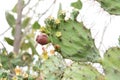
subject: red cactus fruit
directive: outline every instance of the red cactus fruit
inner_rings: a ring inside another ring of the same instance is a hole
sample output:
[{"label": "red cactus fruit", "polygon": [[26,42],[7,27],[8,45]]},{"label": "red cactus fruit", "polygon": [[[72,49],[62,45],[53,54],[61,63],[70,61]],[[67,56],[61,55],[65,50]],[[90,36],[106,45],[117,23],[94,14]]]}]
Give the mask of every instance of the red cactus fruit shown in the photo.
[{"label": "red cactus fruit", "polygon": [[48,38],[47,34],[43,33],[42,33],[38,35],[37,34],[36,40],[39,44],[44,45],[48,43]]}]

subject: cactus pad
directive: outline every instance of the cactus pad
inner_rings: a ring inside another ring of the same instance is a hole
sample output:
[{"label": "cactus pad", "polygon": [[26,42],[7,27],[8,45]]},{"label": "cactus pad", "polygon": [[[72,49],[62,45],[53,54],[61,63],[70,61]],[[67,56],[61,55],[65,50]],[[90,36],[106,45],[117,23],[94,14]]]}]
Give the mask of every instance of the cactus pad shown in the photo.
[{"label": "cactus pad", "polygon": [[41,70],[43,77],[44,80],[61,80],[61,78],[65,68],[65,64],[63,58],[62,59],[61,55],[57,54],[58,55],[53,55],[51,56],[46,60],[42,63]]},{"label": "cactus pad", "polygon": [[105,72],[106,78],[106,80],[120,80],[120,48],[116,47],[115,47],[108,49],[105,54],[105,56],[103,62],[103,67]]},{"label": "cactus pad", "polygon": [[72,65],[67,68],[66,69],[64,74],[62,80],[104,80],[103,74],[102,76],[95,68],[88,64],[82,63],[73,63]]},{"label": "cactus pad", "polygon": [[103,8],[108,12],[111,14],[116,15],[120,15],[120,0],[97,0],[99,3],[100,1],[100,3],[102,7]]},{"label": "cactus pad", "polygon": [[89,61],[94,62],[98,60],[100,56],[99,57],[99,52],[96,47],[94,43],[94,39],[92,39],[91,35],[90,30],[86,29],[83,25],[83,24],[76,21],[72,20],[63,21],[63,20],[58,24],[54,23],[54,20],[48,19],[47,19],[46,23],[48,31],[50,32],[49,37],[52,43],[55,44],[59,45],[60,46],[60,50],[59,51],[62,55],[63,57],[71,59],[77,61]]}]

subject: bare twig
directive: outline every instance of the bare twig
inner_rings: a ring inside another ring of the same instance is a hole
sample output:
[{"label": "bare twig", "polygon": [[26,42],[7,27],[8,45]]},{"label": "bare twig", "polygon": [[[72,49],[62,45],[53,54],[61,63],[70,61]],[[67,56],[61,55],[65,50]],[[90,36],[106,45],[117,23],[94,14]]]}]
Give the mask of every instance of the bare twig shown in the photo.
[{"label": "bare twig", "polygon": [[23,9],[29,4],[31,0],[27,0],[29,1],[23,6]]},{"label": "bare twig", "polygon": [[[54,3],[55,5],[56,0],[54,0],[52,4],[47,8],[49,9],[45,9],[47,10],[39,15],[37,16],[39,16],[38,20],[49,11],[49,10],[53,5]],[[27,32],[32,29],[32,27],[28,28],[26,28],[24,33],[28,33]],[[39,2],[38,2],[32,7],[36,7],[37,6]],[[24,34],[22,37],[26,36],[26,34]],[[31,16],[35,16],[33,15],[37,13],[35,13]],[[40,0],[38,1],[43,1],[41,0]],[[35,11],[36,10],[32,11],[35,12]],[[29,25],[31,25],[30,23]],[[27,11],[27,13],[28,13],[28,12]]]},{"label": "bare twig", "polygon": [[7,50],[3,43],[0,41],[0,42],[5,50],[7,54],[8,54]]},{"label": "bare twig", "polygon": [[34,12],[36,10],[32,10],[35,6],[35,9],[38,5],[40,3],[38,2],[42,0],[39,0],[31,7],[27,9],[29,10],[24,14],[27,15],[31,12],[29,11],[33,11]]},{"label": "bare twig", "polygon": [[21,39],[21,26],[22,12],[23,8],[22,4],[22,0],[18,0],[17,9],[17,17],[15,31],[14,42],[13,47],[14,47],[13,51],[17,54],[19,51]]},{"label": "bare twig", "polygon": [[110,17],[110,21],[105,27],[103,31],[101,39],[100,44],[98,48],[99,49],[100,49],[103,43],[105,33],[107,29],[108,25],[111,21],[111,15]]},{"label": "bare twig", "polygon": [[52,4],[47,8],[49,9],[46,9],[46,11],[39,15],[39,16],[38,20],[49,11],[51,7],[55,4],[56,0],[54,0]]},{"label": "bare twig", "polygon": [[5,30],[5,31],[0,34],[0,36],[4,35],[7,31],[11,29],[11,27],[9,27],[9,28]]}]

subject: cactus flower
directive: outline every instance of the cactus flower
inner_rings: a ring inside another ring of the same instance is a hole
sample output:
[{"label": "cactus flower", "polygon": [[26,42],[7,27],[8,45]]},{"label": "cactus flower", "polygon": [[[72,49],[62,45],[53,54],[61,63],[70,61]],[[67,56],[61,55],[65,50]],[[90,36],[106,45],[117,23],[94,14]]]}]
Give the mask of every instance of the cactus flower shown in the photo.
[{"label": "cactus flower", "polygon": [[62,36],[62,33],[58,31],[58,33],[57,31],[55,35],[57,36],[55,37],[59,37],[58,38]]},{"label": "cactus flower", "polygon": [[17,67],[14,69],[16,75],[20,75],[22,72],[22,71],[19,66],[15,66]]},{"label": "cactus flower", "polygon": [[43,52],[42,55],[43,60],[47,60],[48,58],[48,53],[47,52]]},{"label": "cactus flower", "polygon": [[58,20],[57,18],[55,21],[56,24],[59,24],[60,22],[59,18]]},{"label": "cactus flower", "polygon": [[17,76],[13,76],[12,79],[13,80],[18,80]]},{"label": "cactus flower", "polygon": [[24,72],[22,76],[25,78],[28,78],[29,75],[28,74]]}]

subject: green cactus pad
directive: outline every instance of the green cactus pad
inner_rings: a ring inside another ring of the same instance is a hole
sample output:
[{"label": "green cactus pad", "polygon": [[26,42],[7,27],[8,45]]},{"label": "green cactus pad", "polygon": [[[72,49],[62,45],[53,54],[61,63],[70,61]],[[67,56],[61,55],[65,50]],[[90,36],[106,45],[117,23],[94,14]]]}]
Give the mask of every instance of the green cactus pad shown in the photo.
[{"label": "green cactus pad", "polygon": [[65,65],[65,63],[62,57],[60,57],[62,56],[58,54],[56,55],[50,56],[49,58],[42,63],[41,70],[44,80],[61,80],[61,78],[65,68],[66,68]]},{"label": "green cactus pad", "polygon": [[102,7],[103,8],[108,12],[111,14],[116,15],[120,15],[120,0],[97,0],[99,3],[100,1],[100,3]]},{"label": "green cactus pad", "polygon": [[[58,25],[56,27],[55,23],[53,27],[53,24],[51,28],[51,26],[47,26],[47,30],[48,29],[50,33],[49,37],[51,41],[53,44],[57,44],[60,45],[60,49],[59,51],[62,55],[63,57],[71,59],[77,61],[89,61],[94,62],[98,60],[100,58],[98,49],[96,47],[94,43],[94,39],[92,39],[91,35],[90,30],[86,29],[83,25],[83,24],[73,20],[69,20],[67,21],[63,21]],[[59,32],[61,34],[57,34],[57,35],[55,34]]]},{"label": "green cactus pad", "polygon": [[62,80],[104,80],[103,74],[102,76],[95,68],[88,64],[82,63],[73,63],[72,65],[67,68],[66,69],[63,75],[63,76]]},{"label": "green cactus pad", "polygon": [[106,79],[107,80],[120,80],[120,48],[116,47],[115,47],[108,49],[105,54],[102,65],[103,65],[104,71],[105,71]]}]

